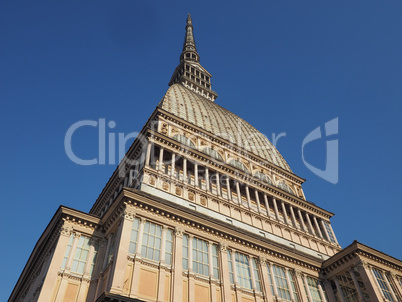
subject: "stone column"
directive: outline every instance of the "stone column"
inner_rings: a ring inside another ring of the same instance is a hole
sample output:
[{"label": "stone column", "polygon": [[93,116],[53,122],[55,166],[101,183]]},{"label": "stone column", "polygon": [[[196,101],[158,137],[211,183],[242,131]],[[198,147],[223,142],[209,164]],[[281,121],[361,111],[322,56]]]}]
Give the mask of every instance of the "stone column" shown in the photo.
[{"label": "stone column", "polygon": [[162,171],[163,163],[163,158],[164,148],[162,147],[160,147],[159,160],[158,167],[158,171],[162,172],[160,171]]},{"label": "stone column", "polygon": [[195,187],[198,187],[199,186],[198,179],[198,165],[196,162],[194,165],[194,175]]},{"label": "stone column", "polygon": [[251,200],[249,190],[249,188],[246,184],[246,194],[248,205],[248,207],[251,211],[252,207]]},{"label": "stone column", "polygon": [[370,300],[375,300],[380,301],[384,298],[383,297],[382,291],[378,285],[377,281],[370,268],[366,261],[362,260],[358,261],[355,265],[356,270],[360,273],[363,283],[364,283],[370,297]]},{"label": "stone column", "polygon": [[137,240],[136,251],[135,253],[134,264],[133,274],[131,286],[130,296],[137,297],[138,293],[139,282],[141,263],[137,260],[141,259],[141,252],[143,236],[145,223],[146,223],[146,219],[142,217],[140,217],[140,222]]},{"label": "stone column", "polygon": [[302,228],[302,229],[305,233],[307,231],[306,226],[305,226],[303,217],[300,209],[298,208],[297,210],[300,222],[300,224]]},{"label": "stone column", "polygon": [[345,300],[343,296],[342,290],[337,277],[334,277],[334,281],[337,289],[338,295],[338,296],[341,300],[341,302],[345,302]]},{"label": "stone column", "polygon": [[315,232],[311,222],[311,220],[308,213],[305,213],[307,220],[308,225],[310,230],[313,235],[315,235]]},{"label": "stone column", "polygon": [[229,177],[226,177],[226,183],[227,191],[228,199],[231,200],[232,200],[231,194],[230,181]]},{"label": "stone column", "polygon": [[257,190],[254,190],[255,194],[255,196],[257,204],[258,213],[261,214],[261,207],[260,202],[259,195]]},{"label": "stone column", "polygon": [[172,156],[171,171],[171,176],[174,178],[176,178],[175,163],[176,159],[175,154],[176,153],[172,152]]},{"label": "stone column", "polygon": [[320,220],[322,226],[325,233],[326,237],[328,241],[331,241],[329,234],[326,228],[325,224],[323,220]]},{"label": "stone column", "polygon": [[318,286],[319,292],[321,296],[324,301],[326,300],[324,292],[322,288],[322,286],[320,282],[318,280]]},{"label": "stone column", "polygon": [[324,238],[320,229],[319,225],[315,216],[311,216],[313,217],[313,220],[315,224],[316,228],[318,232],[319,237]]},{"label": "stone column", "polygon": [[205,175],[206,189],[209,193],[210,190],[210,185],[209,174],[209,170],[206,166],[205,169]]},{"label": "stone column", "polygon": [[300,300],[303,301],[308,301],[308,299],[307,294],[305,289],[304,291],[304,277],[300,270],[295,269],[295,274],[296,280],[295,280],[300,291]]},{"label": "stone column", "polygon": [[223,301],[226,302],[231,302],[232,300],[231,281],[230,283],[229,266],[228,260],[227,245],[224,243],[220,243],[219,247],[220,271],[222,285],[223,289],[222,288],[223,294]]},{"label": "stone column", "polygon": [[266,208],[267,216],[267,217],[271,217],[270,216],[269,204],[267,196],[264,192],[264,200]]},{"label": "stone column", "polygon": [[150,162],[150,156],[152,144],[150,141],[148,141],[146,153],[146,157],[145,164],[147,166],[149,166]]},{"label": "stone column", "polygon": [[[332,287],[329,281],[328,280],[324,280],[323,285],[324,283],[325,290],[327,294],[328,300],[328,302],[337,302],[333,292]],[[360,301],[363,302],[363,301],[364,300]]]},{"label": "stone column", "polygon": [[110,272],[112,275],[110,286],[110,292],[116,293],[118,294],[123,292],[123,289],[126,269],[127,267],[127,257],[129,250],[129,248],[132,226],[135,214],[125,209],[124,215],[121,219],[120,225],[116,235],[115,244],[115,253],[112,270]]},{"label": "stone column", "polygon": [[185,158],[183,158],[183,181],[185,181],[185,183],[188,183],[187,174],[187,159]]},{"label": "stone column", "polygon": [[287,285],[288,286],[292,302],[293,300],[294,302],[294,294],[292,286],[290,280],[289,273],[290,273],[288,268],[286,266],[285,270]]},{"label": "stone column", "polygon": [[269,274],[268,270],[266,258],[260,257],[259,258],[259,262],[261,274],[262,281],[261,279],[262,285],[262,289],[266,298],[266,301],[270,302],[274,302],[274,293],[271,292],[270,281],[269,282],[268,272]]},{"label": "stone column", "polygon": [[275,212],[276,220],[280,221],[279,220],[279,214],[277,205],[276,200],[275,198],[272,198]]},{"label": "stone column", "polygon": [[239,183],[240,182],[236,181],[236,192],[238,197],[237,198],[238,203],[241,204],[242,202],[241,194],[240,190]]},{"label": "stone column", "polygon": [[[213,245],[212,242],[208,242],[208,253],[209,271],[209,277],[211,281],[214,277],[213,272],[213,262],[212,249]],[[210,282],[210,292],[211,302],[216,302],[216,286],[214,282]]]},{"label": "stone column", "polygon": [[159,281],[157,301],[160,302],[164,301],[164,294],[166,289],[165,286],[165,278],[166,274],[165,267],[166,267],[165,260],[166,245],[167,227],[163,225],[162,227],[161,248],[160,262],[159,271],[159,275],[158,277]]},{"label": "stone column", "polygon": [[219,174],[220,173],[216,172],[216,183],[217,195],[220,196],[221,196],[220,181]]},{"label": "stone column", "polygon": [[364,301],[364,297],[359,285],[353,269],[349,269],[348,271],[352,278],[354,284],[359,296],[359,299],[362,301]]},{"label": "stone column", "polygon": [[288,225],[290,225],[289,221],[288,220],[287,213],[286,209],[285,204],[281,199],[280,201],[282,210],[285,223]]},{"label": "stone column", "polygon": [[294,227],[297,228],[297,223],[296,219],[292,205],[289,205],[290,209],[291,216]]},{"label": "stone column", "polygon": [[189,240],[189,247],[188,245],[189,253],[188,258],[189,262],[188,267],[189,265],[188,280],[188,294],[189,296],[188,301],[190,302],[194,302],[195,300],[195,282],[194,277],[193,258],[193,242],[194,236],[190,234],[188,234]]},{"label": "stone column", "polygon": [[[174,253],[173,268],[174,268],[172,276],[173,281],[172,292],[172,301],[177,302],[183,302],[183,280],[182,269],[183,271],[182,263],[183,235],[183,229],[179,228],[176,228],[175,231],[174,249]],[[189,250],[189,254],[193,252]]]}]

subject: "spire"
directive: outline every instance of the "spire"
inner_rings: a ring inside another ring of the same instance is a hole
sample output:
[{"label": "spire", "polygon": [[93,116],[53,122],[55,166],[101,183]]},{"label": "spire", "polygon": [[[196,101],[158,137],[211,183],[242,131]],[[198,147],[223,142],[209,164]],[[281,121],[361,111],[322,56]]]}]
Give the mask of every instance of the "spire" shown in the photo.
[{"label": "spire", "polygon": [[196,45],[193,32],[193,28],[191,16],[192,15],[188,14],[187,20],[185,37],[183,47],[183,51],[180,57],[180,61],[182,61],[186,59],[190,61],[199,62],[199,56],[196,49]]},{"label": "spire", "polygon": [[169,85],[170,86],[174,84],[180,84],[213,102],[217,97],[216,92],[211,89],[211,74],[206,69],[201,66],[199,55],[197,51],[193,31],[193,27],[191,15],[188,14],[186,25],[185,40],[184,38],[183,50],[180,56],[180,63],[176,68],[170,80]]}]

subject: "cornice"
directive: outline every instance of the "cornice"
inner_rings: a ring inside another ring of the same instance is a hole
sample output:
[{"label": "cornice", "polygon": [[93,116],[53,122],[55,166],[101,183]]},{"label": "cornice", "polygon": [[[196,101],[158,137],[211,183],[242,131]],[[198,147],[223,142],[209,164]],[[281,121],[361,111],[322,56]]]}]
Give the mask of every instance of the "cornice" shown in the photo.
[{"label": "cornice", "polygon": [[339,268],[346,267],[350,262],[355,260],[359,260],[363,258],[370,262],[370,264],[377,263],[388,267],[397,271],[402,272],[402,261],[385,254],[361,243],[354,241],[352,244],[345,248],[341,251],[325,261],[324,261],[322,266],[324,272],[329,273]]}]

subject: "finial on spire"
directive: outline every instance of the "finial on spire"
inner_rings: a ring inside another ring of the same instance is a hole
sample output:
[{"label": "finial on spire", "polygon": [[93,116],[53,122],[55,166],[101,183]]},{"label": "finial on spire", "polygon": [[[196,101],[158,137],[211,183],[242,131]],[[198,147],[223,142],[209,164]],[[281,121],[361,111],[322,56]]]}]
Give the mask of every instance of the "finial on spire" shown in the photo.
[{"label": "finial on spire", "polygon": [[194,36],[193,31],[193,27],[192,22],[191,15],[189,12],[187,19],[185,38],[184,40],[183,49],[180,59],[182,61],[185,59],[191,61],[198,62],[200,61],[199,56],[197,52]]},{"label": "finial on spire", "polygon": [[178,83],[211,101],[215,101],[217,97],[216,92],[211,89],[211,74],[199,64],[200,60],[196,47],[193,31],[192,19],[189,13],[187,17],[185,39],[184,38],[183,50],[180,57],[180,63],[176,68],[169,82],[169,86]]}]

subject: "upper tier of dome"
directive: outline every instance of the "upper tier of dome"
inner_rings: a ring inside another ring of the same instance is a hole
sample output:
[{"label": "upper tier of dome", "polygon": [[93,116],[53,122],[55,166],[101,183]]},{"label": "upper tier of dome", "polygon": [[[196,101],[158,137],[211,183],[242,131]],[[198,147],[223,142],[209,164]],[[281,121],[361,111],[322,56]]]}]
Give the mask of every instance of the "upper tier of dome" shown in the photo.
[{"label": "upper tier of dome", "polygon": [[187,88],[179,84],[174,84],[168,90],[161,101],[158,106],[162,109],[184,120],[234,144],[286,170],[291,172],[290,168],[280,153],[264,135],[248,123],[233,113]]}]

